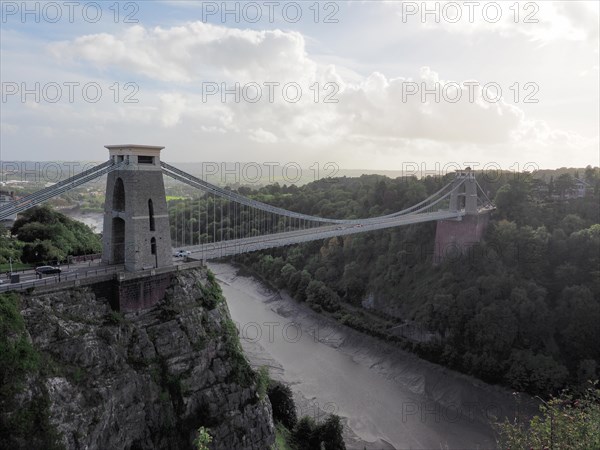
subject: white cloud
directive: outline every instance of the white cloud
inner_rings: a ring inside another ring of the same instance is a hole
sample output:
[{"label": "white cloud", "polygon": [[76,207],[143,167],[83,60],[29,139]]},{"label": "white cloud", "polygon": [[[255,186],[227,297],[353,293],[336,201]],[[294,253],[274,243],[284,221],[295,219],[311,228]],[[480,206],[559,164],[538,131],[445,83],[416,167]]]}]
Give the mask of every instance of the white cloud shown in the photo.
[{"label": "white cloud", "polygon": [[260,79],[265,81],[286,80],[296,80],[300,77],[311,76],[315,65],[306,55],[303,35],[297,32],[243,30],[199,22],[193,22],[171,28],[132,26],[118,35],[112,35],[104,33],[82,36],[70,41],[51,44],[50,49],[57,58],[71,58],[84,60],[103,68],[116,67],[156,80],[168,82],[191,83],[217,76],[244,82]]},{"label": "white cloud", "polygon": [[[256,142],[299,141],[309,145],[330,143],[341,136],[371,136],[377,141],[387,138],[427,139],[436,141],[483,143],[508,142],[512,133],[518,130],[524,119],[524,112],[501,99],[496,104],[484,101],[479,87],[471,101],[466,86],[459,91],[443,90],[448,81],[440,80],[437,73],[425,66],[417,78],[388,78],[377,71],[357,82],[345,82],[333,66],[319,65],[307,57],[302,36],[295,32],[240,30],[194,22],[179,27],[145,29],[138,25],[117,36],[103,34],[86,36],[52,46],[56,52],[107,66],[122,64],[134,73],[142,73],[157,81],[186,81],[188,87],[202,85],[205,73],[219,73],[227,79],[239,74],[242,80],[255,80],[263,89],[263,97],[258,103],[246,102],[243,96],[239,104],[230,95],[222,105],[220,94],[202,100],[193,88],[182,86],[168,94],[160,94],[160,120],[163,126],[170,127],[180,124],[183,116],[189,115],[203,121],[202,126],[225,128],[231,131],[248,130],[248,137]],[[281,87],[276,87],[274,103],[268,102],[265,81],[277,81],[283,85],[288,80],[295,80],[302,88],[302,98],[297,104],[283,101]],[[420,94],[406,96],[407,85],[418,83],[419,90],[436,88],[442,93],[460,93],[461,100],[453,104],[442,97],[437,103],[432,95],[424,99]],[[325,104],[324,83],[333,80],[340,89],[334,96],[338,104]],[[278,128],[280,137],[264,130],[263,123],[273,123],[272,129]],[[316,81],[320,82],[319,97],[315,103],[315,90],[310,88]],[[215,115],[209,118],[201,111],[211,110]]]},{"label": "white cloud", "polygon": [[179,123],[182,115],[186,108],[186,101],[181,94],[163,94],[159,96],[161,105],[161,118],[162,124],[166,127],[172,127]]},{"label": "white cloud", "polygon": [[[100,34],[84,36],[49,46],[57,56],[82,60],[107,68],[112,66],[162,83],[167,91],[157,95],[160,101],[153,120],[168,128],[182,126],[184,117],[199,123],[201,129],[243,133],[252,141],[261,143],[294,142],[311,146],[332,144],[346,140],[380,142],[384,140],[417,139],[450,143],[492,144],[503,143],[509,145],[518,136],[519,142],[531,134],[531,125],[526,125],[524,110],[501,99],[494,103],[485,100],[480,86],[470,90],[458,79],[458,90],[428,67],[423,67],[418,77],[390,78],[376,71],[356,82],[356,75],[346,82],[333,65],[318,64],[308,57],[303,36],[299,32],[275,30],[270,31],[242,30],[192,21],[184,25],[169,28],[133,26],[118,35]],[[254,104],[243,97],[238,103],[230,94],[223,103],[219,94],[204,99],[200,94],[207,74],[215,74],[231,88],[237,80],[242,86],[250,80],[262,87],[262,99]],[[290,103],[283,100],[281,88],[288,81],[297,82],[303,88],[300,102]],[[339,103],[325,104],[325,83],[333,81],[340,91],[333,96]],[[275,102],[266,101],[268,88],[263,85],[266,80],[282,83],[275,89]],[[506,19],[495,25],[503,30],[513,30],[515,24]],[[432,94],[422,98],[421,91],[437,89],[441,96],[436,100]],[[420,92],[415,95],[407,94],[407,90],[416,85]],[[319,82],[319,97],[315,98],[314,82]],[[542,134],[552,132],[542,127],[535,133]],[[266,128],[277,129],[277,133],[269,132]],[[452,101],[459,93],[460,101]],[[169,82],[184,83],[173,86]],[[570,17],[577,15],[574,8]],[[505,96],[509,86],[504,86]]]},{"label": "white cloud", "polygon": [[270,144],[278,142],[277,136],[271,132],[263,129],[264,128],[259,128],[255,130],[250,130],[249,137],[251,140],[259,143],[263,143]]},{"label": "white cloud", "polygon": [[496,33],[506,36],[522,35],[534,41],[545,43],[560,40],[585,41],[598,48],[598,26],[599,10],[598,3],[589,1],[535,2],[479,2],[470,5],[466,2],[442,1],[426,1],[424,2],[382,2],[383,8],[392,8],[403,24],[419,23],[425,28],[430,30],[443,29],[449,32],[463,34],[486,33]]},{"label": "white cloud", "polygon": [[20,129],[17,125],[6,122],[0,122],[0,128],[2,128],[2,132],[5,133],[9,134],[14,134]]},{"label": "white cloud", "polygon": [[[384,69],[361,75],[346,67],[330,64],[323,55],[318,62],[307,54],[305,36],[296,31],[235,29],[196,22],[168,28],[135,26],[113,34],[92,34],[48,45],[54,64],[45,74],[51,80],[54,73],[61,73],[61,79],[95,81],[110,87],[115,72],[137,81],[140,86],[137,104],[113,103],[108,94],[98,104],[76,103],[45,104],[12,102],[3,106],[3,116],[16,127],[14,144],[35,147],[36,133],[43,133],[60,148],[68,138],[78,143],[141,141],[173,146],[169,154],[176,160],[195,158],[190,152],[202,142],[203,158],[236,160],[241,149],[270,161],[284,153],[302,163],[326,157],[348,167],[385,168],[406,160],[456,159],[459,154],[488,161],[495,155],[513,161],[527,153],[547,166],[567,155],[581,154],[582,161],[597,153],[597,137],[590,138],[552,127],[547,122],[529,117],[524,108],[511,104],[505,97],[494,103],[485,100],[480,88],[475,88],[472,102],[464,84],[455,91],[451,82],[463,83],[468,80],[452,80],[428,67],[403,71],[402,77],[386,74]],[[266,94],[256,104],[243,100],[222,102],[219,94],[203,100],[201,86],[206,81],[233,83],[298,82],[302,88],[302,98],[295,104],[283,100],[280,87],[276,88],[275,102],[268,102]],[[449,95],[461,94],[461,101],[434,100],[433,96],[407,95],[405,90],[414,83],[430,90],[436,87]],[[563,14],[565,23],[586,22],[576,7]],[[324,103],[326,82],[334,82],[339,89],[333,96],[337,103]],[[588,24],[582,34],[560,31],[567,38],[587,40],[594,35]],[[506,23],[502,32],[524,34]],[[98,67],[100,75],[89,76],[90,71],[90,65]],[[315,82],[319,84],[319,97],[315,103]],[[66,78],[62,75],[70,70],[74,74]],[[502,86],[507,97],[509,86]]]}]

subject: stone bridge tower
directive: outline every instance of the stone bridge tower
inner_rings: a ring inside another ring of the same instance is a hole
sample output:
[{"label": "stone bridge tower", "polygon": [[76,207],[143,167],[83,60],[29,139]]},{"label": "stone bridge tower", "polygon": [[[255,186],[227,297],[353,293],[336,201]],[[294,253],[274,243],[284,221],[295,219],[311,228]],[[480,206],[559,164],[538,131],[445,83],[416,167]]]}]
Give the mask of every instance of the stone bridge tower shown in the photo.
[{"label": "stone bridge tower", "polygon": [[470,247],[481,241],[489,221],[489,210],[478,210],[477,184],[474,172],[468,169],[457,171],[453,186],[462,185],[451,194],[449,207],[450,211],[465,211],[461,219],[440,220],[437,222],[434,251],[434,264],[438,264],[445,260],[453,260],[466,253]]},{"label": "stone bridge tower", "polygon": [[123,168],[108,174],[107,180],[104,216],[102,261],[108,264],[124,264],[126,271],[132,272],[148,269],[172,266],[172,254],[169,219],[162,172],[160,164],[160,151],[165,147],[129,145],[107,145],[111,159],[117,162],[125,161],[129,163]]},{"label": "stone bridge tower", "polygon": [[449,207],[450,211],[458,211],[464,209],[467,215],[476,215],[478,211],[477,204],[477,186],[474,171],[473,173],[469,167],[468,169],[456,171],[456,176],[452,186],[454,187],[462,183],[462,186],[452,192],[450,199],[450,203]]}]

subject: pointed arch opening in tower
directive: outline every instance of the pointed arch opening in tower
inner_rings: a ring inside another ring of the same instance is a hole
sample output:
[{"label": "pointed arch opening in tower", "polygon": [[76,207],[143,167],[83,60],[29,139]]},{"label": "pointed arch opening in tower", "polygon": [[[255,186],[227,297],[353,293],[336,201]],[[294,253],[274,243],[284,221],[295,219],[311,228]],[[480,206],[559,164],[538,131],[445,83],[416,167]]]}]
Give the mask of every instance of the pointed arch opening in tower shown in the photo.
[{"label": "pointed arch opening in tower", "polygon": [[125,194],[124,185],[122,180],[120,177],[116,179],[113,192],[113,209],[117,211],[125,211]]},{"label": "pointed arch opening in tower", "polygon": [[116,217],[112,219],[112,245],[112,264],[123,264],[125,261],[125,222],[121,217]]}]

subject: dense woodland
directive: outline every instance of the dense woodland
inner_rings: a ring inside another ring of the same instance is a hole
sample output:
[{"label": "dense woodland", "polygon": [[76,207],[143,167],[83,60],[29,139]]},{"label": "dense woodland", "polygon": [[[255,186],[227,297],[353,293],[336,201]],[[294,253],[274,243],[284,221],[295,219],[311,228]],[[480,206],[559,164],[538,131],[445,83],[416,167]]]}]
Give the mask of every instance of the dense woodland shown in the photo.
[{"label": "dense woodland", "polygon": [[[422,224],[319,241],[240,256],[236,260],[296,298],[354,328],[393,342],[426,358],[492,383],[502,384],[533,394],[548,395],[568,386],[575,388],[598,376],[600,359],[600,259],[599,170],[588,168],[581,176],[587,183],[586,196],[574,199],[575,177],[565,172],[547,183],[526,173],[485,173],[478,176],[479,183],[496,205],[484,241],[460,258],[451,258],[436,268],[432,263],[435,223]],[[241,194],[295,211],[327,217],[354,218],[375,216],[403,209],[422,200],[448,182],[451,176],[425,179],[405,178],[391,179],[375,175],[322,180],[301,187],[273,185],[254,191],[242,188]],[[198,242],[211,241],[210,231],[224,223],[224,237],[257,234],[268,218],[247,216],[241,226],[230,220],[233,212],[210,199],[191,202],[175,201],[170,205],[172,226],[175,234],[187,233]],[[419,335],[403,336],[393,332],[399,324],[410,324]],[[192,218],[181,221],[176,225],[176,216]]]}]

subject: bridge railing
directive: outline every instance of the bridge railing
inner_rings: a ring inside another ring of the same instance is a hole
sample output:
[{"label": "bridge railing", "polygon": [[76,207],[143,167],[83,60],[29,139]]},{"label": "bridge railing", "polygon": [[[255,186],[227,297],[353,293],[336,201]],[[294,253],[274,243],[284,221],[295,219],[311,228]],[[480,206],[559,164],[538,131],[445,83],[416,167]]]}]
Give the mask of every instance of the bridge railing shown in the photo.
[{"label": "bridge railing", "polygon": [[123,265],[112,265],[102,266],[84,271],[74,272],[65,272],[40,279],[31,280],[18,283],[6,283],[0,284],[0,292],[15,291],[21,291],[43,287],[57,286],[62,288],[79,285],[79,281],[85,281],[94,282],[97,278],[110,275],[112,279],[116,275],[120,281],[138,278],[146,276],[152,276],[170,272],[198,268],[204,265],[202,261],[192,260],[189,262],[159,268],[155,268],[134,272],[126,272]]},{"label": "bridge railing", "polygon": [[6,283],[0,284],[0,292],[3,292],[15,290],[21,291],[26,289],[59,284],[71,281],[83,280],[97,277],[101,275],[113,274],[123,270],[123,266],[102,266],[94,269],[90,269],[83,272],[65,272],[40,279],[30,280],[17,283]]}]

